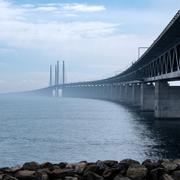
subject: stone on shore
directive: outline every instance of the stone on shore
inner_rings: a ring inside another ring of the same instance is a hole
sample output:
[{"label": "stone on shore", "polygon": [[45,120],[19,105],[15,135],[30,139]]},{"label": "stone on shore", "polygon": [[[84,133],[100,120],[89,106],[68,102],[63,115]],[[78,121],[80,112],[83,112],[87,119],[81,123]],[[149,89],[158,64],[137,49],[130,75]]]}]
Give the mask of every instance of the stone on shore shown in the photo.
[{"label": "stone on shore", "polygon": [[18,171],[15,175],[15,177],[19,179],[20,180],[29,180],[29,179],[33,180],[37,180],[39,178],[36,176],[36,172],[35,171],[27,170],[22,170]]},{"label": "stone on shore", "polygon": [[112,160],[101,161],[99,160],[96,162],[89,162],[83,161],[76,163],[69,163],[63,162],[55,164],[48,162],[41,164],[34,162],[28,162],[21,166],[10,167],[0,168],[0,180],[180,180],[180,159],[174,160],[152,160],[148,159],[140,163],[138,161],[131,159],[125,159],[119,162]]},{"label": "stone on shore", "polygon": [[146,176],[148,171],[146,167],[142,165],[137,164],[133,164],[128,168],[127,173],[127,175],[128,177],[133,179],[136,180],[143,180]]},{"label": "stone on shore", "polygon": [[37,163],[33,161],[31,162],[24,163],[22,168],[26,170],[33,170],[31,171],[36,170],[40,168],[40,165]]}]

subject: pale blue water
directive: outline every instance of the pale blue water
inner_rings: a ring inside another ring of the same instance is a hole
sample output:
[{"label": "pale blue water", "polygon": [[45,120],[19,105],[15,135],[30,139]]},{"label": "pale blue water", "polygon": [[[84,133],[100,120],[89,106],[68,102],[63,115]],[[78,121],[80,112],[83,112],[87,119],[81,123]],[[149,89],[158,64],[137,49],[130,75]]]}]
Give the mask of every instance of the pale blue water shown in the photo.
[{"label": "pale blue water", "polygon": [[47,161],[56,162],[66,161],[71,162],[75,162],[83,160],[93,161],[107,159],[113,159],[120,160],[124,158],[133,158],[141,161],[147,158],[175,158],[180,157],[180,121],[164,120],[155,120],[152,115],[143,114],[132,109],[116,103],[97,100],[64,98],[9,96],[0,96],[0,166],[9,166],[23,163],[27,161],[33,161],[43,162]]}]

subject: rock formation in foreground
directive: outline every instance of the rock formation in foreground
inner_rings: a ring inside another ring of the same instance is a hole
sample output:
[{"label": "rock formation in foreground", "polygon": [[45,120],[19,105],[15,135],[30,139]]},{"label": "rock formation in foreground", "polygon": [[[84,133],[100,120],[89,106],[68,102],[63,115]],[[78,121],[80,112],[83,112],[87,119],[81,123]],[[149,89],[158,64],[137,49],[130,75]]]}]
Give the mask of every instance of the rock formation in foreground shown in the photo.
[{"label": "rock formation in foreground", "polygon": [[43,163],[44,164],[39,164],[35,162],[26,162],[23,166],[0,168],[0,180],[180,180],[180,159],[174,160],[160,160],[156,161],[150,160],[146,160],[141,164],[137,161],[130,159],[126,159],[119,162],[114,160],[98,161],[94,163],[84,161],[77,163],[71,164],[62,162],[58,164],[53,164],[49,162]]}]

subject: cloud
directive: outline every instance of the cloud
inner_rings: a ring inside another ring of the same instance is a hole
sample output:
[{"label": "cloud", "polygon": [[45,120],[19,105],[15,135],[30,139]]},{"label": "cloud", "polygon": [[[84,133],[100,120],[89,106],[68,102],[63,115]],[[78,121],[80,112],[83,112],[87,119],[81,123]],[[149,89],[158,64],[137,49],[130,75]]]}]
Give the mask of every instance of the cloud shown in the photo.
[{"label": "cloud", "polygon": [[42,6],[34,8],[31,10],[36,11],[40,11],[51,12],[55,12],[59,10],[58,7],[54,6]]},{"label": "cloud", "polygon": [[35,5],[29,4],[25,4],[21,5],[21,8],[23,8],[27,11],[32,12],[36,11],[37,12],[48,12],[57,13],[66,14],[64,15],[71,13],[91,13],[100,12],[106,10],[105,6],[101,5],[92,5],[76,3],[48,3],[44,4],[39,4]]},{"label": "cloud", "polygon": [[[20,5],[18,6],[9,2],[2,0],[0,0],[0,10],[1,14],[0,19],[0,40],[7,42],[10,46],[17,47],[30,47],[34,48],[41,47],[43,42],[43,47],[45,46],[49,47],[52,43],[56,45],[62,41],[60,40],[65,40],[69,41],[73,39],[87,39],[98,38],[112,35],[117,32],[120,24],[101,21],[92,21],[94,20],[84,21],[79,20],[71,21],[62,21],[55,19],[43,22],[44,16],[40,16],[38,11],[50,12],[54,12],[63,11],[64,14],[70,18],[77,14],[72,14],[74,11],[79,12],[95,12],[105,10],[105,6],[98,6],[79,4],[75,3],[69,4],[56,4],[56,3],[36,5],[26,4]],[[27,18],[31,14],[32,10],[34,15],[39,15],[41,18],[37,22],[32,21]]]},{"label": "cloud", "polygon": [[75,3],[73,4],[64,4],[64,10],[70,10],[78,12],[98,12],[106,10],[105,6],[101,5],[93,5],[81,4]]},{"label": "cloud", "polygon": [[[16,51],[15,49],[11,48],[0,48],[0,54],[13,53]],[[1,63],[0,62],[0,64],[1,64]]]},{"label": "cloud", "polygon": [[[120,7],[116,10],[109,8],[105,14],[106,7],[102,5],[94,5],[75,3],[59,3],[27,4],[15,5],[12,1],[0,0],[0,54],[3,59],[3,63],[7,58],[8,67],[0,63],[0,77],[5,80],[4,86],[0,85],[0,91],[13,90],[18,90],[19,87],[29,89],[46,86],[48,83],[48,65],[55,62],[59,58],[65,59],[67,64],[68,81],[76,81],[92,79],[99,79],[113,75],[115,71],[122,71],[137,59],[137,46],[149,46],[167,23],[170,19],[171,14],[156,8],[143,10],[131,9],[121,9]],[[45,72],[41,75],[35,73],[29,74],[20,71],[37,71]],[[13,49],[16,51],[12,55]],[[25,87],[23,83],[28,83]]]}]

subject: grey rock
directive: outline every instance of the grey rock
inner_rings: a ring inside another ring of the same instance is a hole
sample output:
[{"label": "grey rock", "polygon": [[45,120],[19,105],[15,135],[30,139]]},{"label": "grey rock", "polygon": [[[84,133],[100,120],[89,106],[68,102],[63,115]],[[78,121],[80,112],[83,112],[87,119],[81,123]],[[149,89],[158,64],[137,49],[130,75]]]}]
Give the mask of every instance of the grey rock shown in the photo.
[{"label": "grey rock", "polygon": [[67,176],[67,178],[66,176],[64,180],[78,180],[78,178],[77,177],[73,177]]},{"label": "grey rock", "polygon": [[57,165],[62,169],[67,167],[66,166],[69,164],[65,162],[62,162]]},{"label": "grey rock", "polygon": [[87,163],[85,162],[82,162],[78,163],[74,165],[74,169],[79,173],[83,173],[83,172],[87,166]]},{"label": "grey rock", "polygon": [[165,173],[162,177],[162,180],[174,180],[170,175],[166,174]]},{"label": "grey rock", "polygon": [[140,163],[138,161],[130,159],[125,159],[119,162],[122,163],[123,163],[127,165],[128,167],[134,164],[136,164],[140,165]]},{"label": "grey rock", "polygon": [[18,180],[18,179],[9,175],[3,175],[2,178],[2,180]]},{"label": "grey rock", "polygon": [[46,169],[46,168],[50,170],[52,170],[54,165],[53,164],[49,162],[46,162],[40,165],[41,170],[42,169]]},{"label": "grey rock", "polygon": [[117,176],[112,180],[131,180],[131,179],[127,177]]},{"label": "grey rock", "polygon": [[174,171],[172,174],[172,177],[176,180],[180,180],[180,170],[176,170],[178,171]]},{"label": "grey rock", "polygon": [[49,177],[47,173],[45,172],[36,172],[36,176],[38,177],[38,180],[49,180]]},{"label": "grey rock", "polygon": [[172,171],[177,170],[175,169],[179,166],[175,163],[173,162],[165,162],[161,163],[161,166],[168,171]]},{"label": "grey rock", "polygon": [[103,173],[103,177],[106,179],[112,179],[118,174],[119,170],[118,168],[110,168],[106,169]]},{"label": "grey rock", "polygon": [[84,171],[84,174],[86,174],[90,172],[91,172],[101,175],[103,173],[104,169],[103,169],[99,166],[95,164],[91,164],[87,166]]},{"label": "grey rock", "polygon": [[164,168],[159,168],[161,167],[151,170],[148,176],[149,176],[148,179],[151,180],[159,180],[159,176],[160,178],[164,173],[165,175],[165,171],[166,172]]},{"label": "grey rock", "polygon": [[159,162],[148,159],[144,161],[143,160],[142,165],[143,165],[149,170],[155,169],[156,168],[161,165],[160,164]]},{"label": "grey rock", "polygon": [[92,172],[88,172],[87,174],[83,176],[83,180],[104,180],[104,178],[103,177],[98,175],[98,174]]},{"label": "grey rock", "polygon": [[172,162],[174,163],[178,166],[177,169],[180,169],[180,159],[177,159]]},{"label": "grey rock", "polygon": [[24,163],[22,168],[25,170],[32,170],[32,171],[36,170],[40,168],[40,165],[37,163],[33,161],[31,162]]},{"label": "grey rock", "polygon": [[73,169],[55,169],[50,176],[53,178],[63,178],[67,176],[73,176],[73,177],[78,173]]},{"label": "grey rock", "polygon": [[107,160],[102,162],[109,167],[114,167],[118,165],[118,161],[111,160]]},{"label": "grey rock", "polygon": [[146,176],[148,171],[146,167],[142,165],[134,164],[130,166],[127,171],[127,175],[128,177],[133,179],[134,180],[143,180]]},{"label": "grey rock", "polygon": [[35,171],[25,170],[21,170],[19,171],[15,174],[16,175],[14,176],[20,180],[27,180],[29,179],[33,180],[37,180],[38,179],[35,174]]}]

